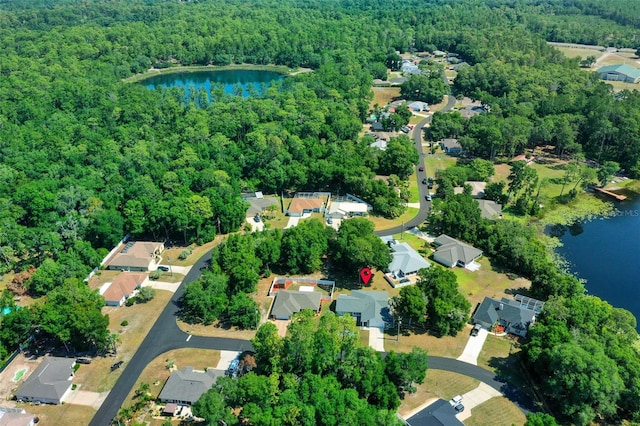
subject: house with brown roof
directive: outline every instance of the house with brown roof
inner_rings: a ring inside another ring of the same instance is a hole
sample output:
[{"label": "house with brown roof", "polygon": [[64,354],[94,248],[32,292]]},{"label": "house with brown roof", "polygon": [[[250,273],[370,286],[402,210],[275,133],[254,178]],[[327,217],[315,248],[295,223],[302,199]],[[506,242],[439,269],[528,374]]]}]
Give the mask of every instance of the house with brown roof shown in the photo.
[{"label": "house with brown roof", "polygon": [[324,212],[326,205],[326,198],[320,193],[297,193],[291,201],[287,210],[285,211],[286,215],[294,217],[300,217],[306,214]]},{"label": "house with brown roof", "polygon": [[142,273],[123,272],[117,275],[114,280],[106,285],[101,289],[101,293],[105,299],[105,304],[108,306],[122,306],[129,297],[140,287],[147,277],[147,275]]},{"label": "house with brown roof", "polygon": [[160,261],[160,254],[164,249],[164,243],[160,242],[146,242],[138,241],[136,242],[129,242],[122,244],[117,251],[106,263],[106,269],[111,270],[134,271],[144,272],[150,270],[150,266]]}]

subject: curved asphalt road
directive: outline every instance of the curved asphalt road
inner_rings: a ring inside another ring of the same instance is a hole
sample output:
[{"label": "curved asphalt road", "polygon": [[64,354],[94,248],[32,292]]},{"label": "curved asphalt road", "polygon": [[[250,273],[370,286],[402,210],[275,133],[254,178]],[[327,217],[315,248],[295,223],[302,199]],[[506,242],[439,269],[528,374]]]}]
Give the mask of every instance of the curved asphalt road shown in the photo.
[{"label": "curved asphalt road", "polygon": [[[183,294],[185,285],[196,280],[201,274],[201,269],[207,265],[211,258],[211,251],[196,262],[158,318],[137,351],[125,367],[120,377],[91,421],[89,426],[106,426],[111,424],[136,381],[146,366],[159,355],[170,350],[185,348],[210,349],[236,351],[252,350],[251,341],[241,339],[193,336],[187,341],[189,335],[180,330],[176,322],[178,310],[178,303]],[[429,356],[428,363],[430,369],[459,373],[476,379],[498,390],[518,406],[525,414],[534,409],[529,399],[520,391],[488,370],[453,359]],[[421,206],[417,216],[400,227],[396,227],[375,232],[380,236],[397,234],[406,229],[419,225],[427,219],[430,209],[430,203],[425,200],[428,189],[420,183],[425,176],[425,172],[417,171],[418,184]],[[430,115],[415,126],[413,132],[414,140],[422,162],[422,128],[432,120]],[[448,102],[440,111],[449,111],[455,104],[455,98],[449,95]]]},{"label": "curved asphalt road", "polygon": [[[429,191],[426,185],[422,185],[422,181],[426,176],[426,168],[421,172],[417,166],[416,170],[418,182],[418,186],[420,205],[419,213],[413,218],[402,225],[387,229],[373,232],[379,236],[384,236],[398,234],[410,228],[421,225],[428,217],[430,212],[431,202],[426,200],[425,197]],[[413,136],[416,149],[419,154],[420,160],[419,164],[423,166],[423,159],[425,156],[422,149],[423,127],[432,121],[432,115],[426,117],[415,126],[413,130]],[[440,111],[445,112],[451,110],[455,105],[456,100],[454,96],[448,95],[448,102]]]},{"label": "curved asphalt road", "polygon": [[139,376],[147,365],[158,356],[167,351],[182,348],[193,348],[237,351],[252,350],[249,340],[227,338],[205,337],[194,336],[187,342],[188,335],[178,328],[176,321],[178,309],[178,303],[183,294],[185,285],[197,279],[201,274],[201,268],[205,267],[211,258],[211,251],[196,262],[160,315],[133,357],[127,362],[121,375],[90,423],[91,426],[103,426],[110,425]]}]

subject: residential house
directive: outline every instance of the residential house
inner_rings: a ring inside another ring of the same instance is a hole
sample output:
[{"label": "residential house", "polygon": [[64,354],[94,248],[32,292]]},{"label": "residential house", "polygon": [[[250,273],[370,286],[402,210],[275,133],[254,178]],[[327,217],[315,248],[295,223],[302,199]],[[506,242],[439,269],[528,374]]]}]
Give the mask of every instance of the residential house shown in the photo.
[{"label": "residential house", "polygon": [[464,267],[469,265],[482,255],[482,251],[446,235],[442,234],[433,241],[437,248],[433,256],[434,260],[448,267],[454,267],[457,265]]},{"label": "residential house", "polygon": [[347,194],[347,197],[337,197],[332,200],[327,211],[326,216],[335,219],[343,219],[356,216],[366,216],[373,208],[371,205],[356,197]]},{"label": "residential house", "polygon": [[196,402],[200,397],[212,387],[218,377],[224,375],[224,370],[208,369],[206,371],[198,371],[188,365],[180,370],[173,371],[164,386],[158,397],[161,402],[178,404],[183,405],[190,405]]},{"label": "residential house", "polygon": [[474,116],[478,115],[486,111],[482,106],[468,106],[459,111],[462,117],[465,118],[470,118]]},{"label": "residential house", "polygon": [[393,279],[402,278],[413,275],[416,275],[420,269],[428,268],[431,266],[429,262],[422,257],[421,255],[405,242],[397,242],[396,240],[387,238],[388,239],[383,239],[387,244],[391,251],[392,256],[392,260],[388,267],[388,271],[391,275]]},{"label": "residential house", "polygon": [[618,64],[616,65],[604,66],[597,70],[599,75],[602,80],[613,81],[619,81],[633,83],[637,83],[640,79],[640,69],[634,67],[626,64]]},{"label": "residential house", "polygon": [[442,399],[438,399],[406,420],[406,424],[409,426],[465,426],[456,416],[456,412],[451,404],[447,401]]},{"label": "residential house", "polygon": [[325,208],[325,200],[316,193],[297,193],[290,203],[288,209],[284,212],[289,216],[296,217],[300,217],[307,214],[323,212]]},{"label": "residential house", "polygon": [[490,220],[495,220],[502,217],[502,205],[491,200],[481,199],[475,199],[478,204],[481,212],[481,217]]},{"label": "residential house", "polygon": [[61,404],[71,391],[74,371],[75,358],[66,358],[45,356],[39,366],[29,375],[25,381],[15,393],[16,399],[19,401],[37,402],[49,404]]},{"label": "residential house", "polygon": [[448,138],[441,141],[440,140],[440,144],[444,152],[450,155],[457,155],[463,152],[463,149],[457,139],[453,138]]},{"label": "residential house", "polygon": [[142,284],[146,280],[147,275],[142,273],[122,272],[116,276],[112,282],[106,284],[100,289],[100,293],[105,299],[105,304],[108,306],[122,306],[126,301]]},{"label": "residential house", "polygon": [[411,61],[406,61],[402,62],[401,70],[402,72],[410,74],[421,74],[421,71],[417,65]]},{"label": "residential house", "polygon": [[428,103],[420,101],[415,101],[408,104],[408,108],[414,112],[429,111],[428,104]]},{"label": "residential house", "polygon": [[495,326],[499,326],[503,327],[505,332],[525,337],[530,326],[535,322],[536,315],[542,310],[543,303],[534,299],[524,298],[517,300],[503,298],[499,300],[486,296],[471,318],[475,324],[479,324],[485,328],[490,330]]},{"label": "residential house", "polygon": [[385,318],[389,316],[389,308],[388,304],[389,298],[387,291],[373,291],[353,290],[350,295],[344,294],[340,294],[337,299],[335,308],[336,314],[341,315],[348,314],[356,318],[356,324],[359,326],[380,327],[384,327],[385,323]]},{"label": "residential house", "polygon": [[111,270],[134,271],[144,272],[150,270],[152,265],[159,262],[160,258],[160,254],[164,249],[164,243],[160,242],[135,242],[131,241],[121,245],[123,247],[117,251],[116,254],[109,259],[106,264],[106,269]]},{"label": "residential house", "polygon": [[242,196],[243,200],[249,204],[246,214],[247,217],[252,217],[256,215],[259,215],[263,212],[274,206],[279,210],[278,206],[280,205],[279,201],[276,197],[272,196],[264,196],[263,193],[258,191],[259,192],[253,192],[243,193]]},{"label": "residential house", "polygon": [[0,407],[0,426],[34,426],[38,420],[36,416],[28,413],[22,408],[4,407]]},{"label": "residential house", "polygon": [[271,317],[278,320],[288,320],[293,314],[305,309],[309,309],[315,312],[319,312],[321,307],[322,294],[320,292],[308,291],[303,291],[283,290],[276,293],[274,302],[271,311]]},{"label": "residential house", "polygon": [[[469,185],[471,188],[471,196],[474,198],[484,198],[485,194],[484,192],[486,187],[487,183],[482,181],[468,181],[464,182],[464,186]],[[464,191],[464,187],[454,187],[454,194],[462,194]]]},{"label": "residential house", "polygon": [[370,147],[378,149],[382,151],[385,151],[387,148],[388,143],[387,140],[383,139],[377,139],[376,141],[370,144]]},{"label": "residential house", "polygon": [[433,51],[433,56],[436,57],[444,57],[446,56],[446,52],[440,50],[437,50]]}]

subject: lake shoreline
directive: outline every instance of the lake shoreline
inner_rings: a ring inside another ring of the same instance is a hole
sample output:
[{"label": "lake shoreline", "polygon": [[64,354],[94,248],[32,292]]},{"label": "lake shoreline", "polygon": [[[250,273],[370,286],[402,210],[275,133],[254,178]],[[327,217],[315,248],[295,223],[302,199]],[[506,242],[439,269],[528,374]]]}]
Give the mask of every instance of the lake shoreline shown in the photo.
[{"label": "lake shoreline", "polygon": [[138,83],[157,76],[184,73],[192,73],[218,71],[238,70],[255,71],[268,71],[290,76],[303,72],[310,72],[310,69],[300,68],[293,69],[285,66],[273,65],[241,64],[233,64],[224,66],[206,65],[185,66],[179,65],[166,68],[151,68],[143,73],[135,75],[122,80],[128,83]]}]

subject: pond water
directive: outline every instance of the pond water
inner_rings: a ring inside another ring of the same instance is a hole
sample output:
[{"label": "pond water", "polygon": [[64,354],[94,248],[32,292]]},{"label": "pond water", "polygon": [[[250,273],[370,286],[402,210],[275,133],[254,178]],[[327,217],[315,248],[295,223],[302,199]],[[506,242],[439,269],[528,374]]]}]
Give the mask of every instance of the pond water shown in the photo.
[{"label": "pond water", "polygon": [[28,369],[24,368],[17,371],[16,372],[12,380],[13,382],[17,382],[23,377],[27,370]]},{"label": "pond water", "polygon": [[560,239],[564,246],[557,250],[569,263],[570,269],[580,277],[587,280],[586,286],[588,293],[599,297],[616,307],[620,307],[628,310],[640,319],[640,263],[637,258],[640,253],[640,198],[628,200],[617,205],[618,211],[613,217],[594,220],[577,224],[571,227],[554,228],[562,233]]},{"label": "pond water", "polygon": [[188,99],[192,89],[205,89],[210,98],[211,96],[211,90],[217,86],[222,87],[225,94],[241,94],[241,96],[247,97],[253,94],[262,95],[265,88],[269,87],[273,82],[284,79],[284,75],[272,71],[254,70],[207,70],[197,72],[162,74],[146,79],[140,82],[150,89],[154,89],[158,87],[181,87],[185,89],[185,95]]}]

